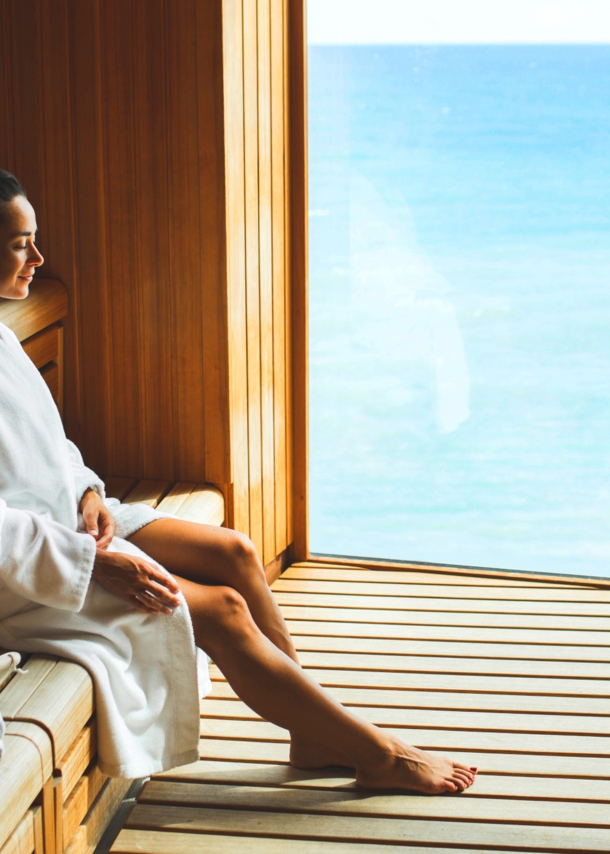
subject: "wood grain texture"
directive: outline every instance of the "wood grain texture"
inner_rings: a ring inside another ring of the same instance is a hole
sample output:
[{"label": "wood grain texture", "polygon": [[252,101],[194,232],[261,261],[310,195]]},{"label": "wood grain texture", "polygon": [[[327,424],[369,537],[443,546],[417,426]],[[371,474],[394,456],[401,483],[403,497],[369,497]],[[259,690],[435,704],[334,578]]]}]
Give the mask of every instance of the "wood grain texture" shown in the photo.
[{"label": "wood grain texture", "polygon": [[[187,0],[177,6],[169,0],[136,0],[127,7],[117,0],[80,3],[7,0],[2,5],[0,100],[7,118],[0,133],[0,162],[21,177],[37,211],[46,275],[63,281],[59,314],[52,293],[43,305],[54,307],[45,325],[70,312],[66,320],[65,419],[68,435],[80,445],[88,465],[113,477],[216,484],[225,496],[227,523],[251,535],[266,565],[289,546],[292,493],[288,488],[291,444],[287,362],[291,349],[285,236],[290,198],[283,169],[288,136],[285,93],[286,59],[281,29],[286,1],[270,0]],[[37,282],[28,303],[35,315],[43,283]],[[61,374],[48,376],[61,400]],[[16,307],[2,304],[0,319]],[[18,329],[21,338],[38,329]]]},{"label": "wood grain texture", "polygon": [[28,810],[4,845],[0,849],[0,854],[34,854],[36,846],[36,832],[34,814],[33,810]]}]

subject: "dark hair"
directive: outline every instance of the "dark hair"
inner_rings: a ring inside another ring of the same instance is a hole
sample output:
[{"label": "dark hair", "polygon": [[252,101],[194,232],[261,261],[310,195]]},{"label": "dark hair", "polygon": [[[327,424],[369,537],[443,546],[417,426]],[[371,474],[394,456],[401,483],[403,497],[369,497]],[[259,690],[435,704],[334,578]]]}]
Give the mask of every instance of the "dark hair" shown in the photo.
[{"label": "dark hair", "polygon": [[15,197],[20,196],[27,198],[26,192],[15,177],[15,176],[6,170],[0,169],[0,204],[11,202]]},{"label": "dark hair", "polygon": [[0,222],[2,218],[4,207],[14,199],[19,196],[27,197],[25,191],[16,178],[8,171],[0,169]]}]

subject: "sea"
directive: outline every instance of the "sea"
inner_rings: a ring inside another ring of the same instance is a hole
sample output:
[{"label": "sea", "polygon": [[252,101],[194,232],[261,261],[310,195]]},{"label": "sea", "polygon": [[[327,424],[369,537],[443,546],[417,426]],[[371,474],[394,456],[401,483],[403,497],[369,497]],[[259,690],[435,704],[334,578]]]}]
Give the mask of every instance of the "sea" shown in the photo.
[{"label": "sea", "polygon": [[318,46],[308,50],[309,95],[310,537],[314,553],[610,578],[610,45]]}]

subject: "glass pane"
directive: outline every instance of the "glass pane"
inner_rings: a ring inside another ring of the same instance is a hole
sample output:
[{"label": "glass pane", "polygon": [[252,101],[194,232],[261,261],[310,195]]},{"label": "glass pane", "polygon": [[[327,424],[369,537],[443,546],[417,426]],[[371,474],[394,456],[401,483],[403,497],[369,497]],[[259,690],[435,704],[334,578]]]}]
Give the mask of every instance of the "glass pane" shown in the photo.
[{"label": "glass pane", "polygon": [[[582,3],[562,3],[565,27],[546,21],[555,42],[546,44],[534,1],[515,25],[524,28],[521,43],[486,43],[475,16],[463,25],[463,44],[450,44],[452,34],[439,30],[438,44],[324,44],[343,37],[332,14],[346,5],[336,0],[320,5],[310,4],[309,89],[311,550],[315,552],[610,577],[610,47],[599,43],[569,44]],[[353,5],[351,27],[366,41],[367,23],[387,11],[416,5],[363,0]],[[386,41],[399,38],[401,21],[389,16]],[[426,3],[441,21],[443,2]],[[590,42],[604,37],[591,26]],[[459,4],[468,19],[468,2]]]}]

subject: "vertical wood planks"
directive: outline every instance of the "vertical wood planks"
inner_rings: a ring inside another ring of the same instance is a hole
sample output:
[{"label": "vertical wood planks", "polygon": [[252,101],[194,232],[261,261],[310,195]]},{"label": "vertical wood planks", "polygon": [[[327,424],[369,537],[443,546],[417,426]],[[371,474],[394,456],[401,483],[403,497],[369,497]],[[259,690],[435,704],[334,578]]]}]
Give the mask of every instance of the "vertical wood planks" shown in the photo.
[{"label": "vertical wood planks", "polygon": [[287,0],[189,0],[177,5],[167,0],[102,0],[23,3],[7,0],[0,7],[3,46],[0,103],[9,119],[0,131],[0,163],[22,178],[36,207],[47,264],[43,272],[65,282],[70,298],[70,318],[66,325],[66,423],[68,434],[78,442],[89,465],[111,476],[215,483],[226,494],[228,523],[251,536],[266,564],[290,546],[292,510],[291,325],[291,271],[287,233],[291,174],[287,170]]},{"label": "vertical wood planks", "polygon": [[273,293],[274,282],[273,273],[272,165],[271,104],[271,41],[270,0],[258,0],[258,106],[259,170],[259,221],[260,319],[261,369],[262,482],[263,522],[263,546],[264,564],[276,557],[274,451],[274,336],[279,320],[274,317]]},{"label": "vertical wood planks", "polygon": [[250,532],[249,482],[248,381],[246,299],[245,192],[243,44],[242,0],[223,0],[223,83],[225,135],[228,324],[231,454],[231,480],[233,486],[229,510],[229,523],[239,531]]}]

